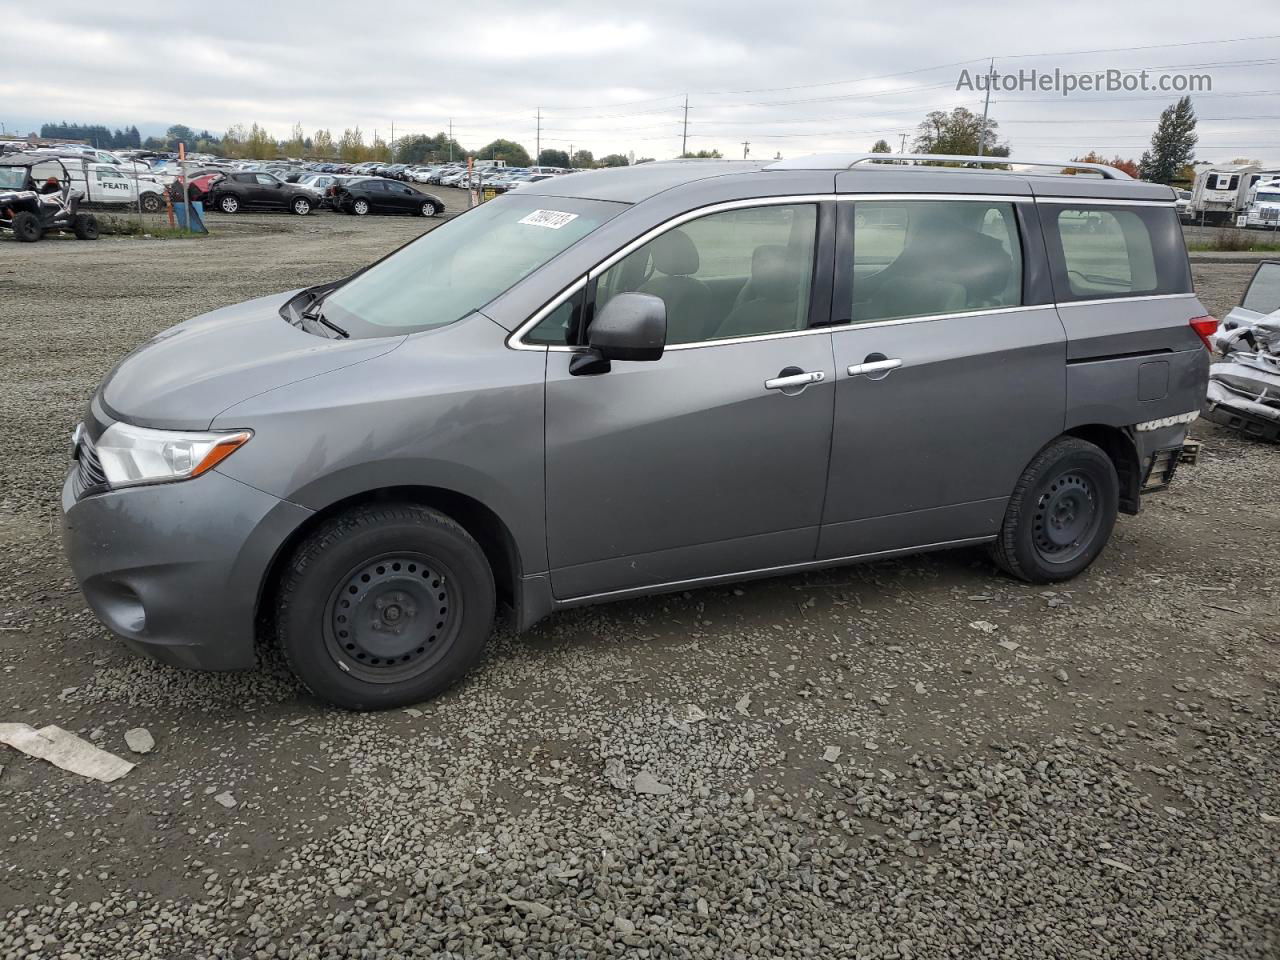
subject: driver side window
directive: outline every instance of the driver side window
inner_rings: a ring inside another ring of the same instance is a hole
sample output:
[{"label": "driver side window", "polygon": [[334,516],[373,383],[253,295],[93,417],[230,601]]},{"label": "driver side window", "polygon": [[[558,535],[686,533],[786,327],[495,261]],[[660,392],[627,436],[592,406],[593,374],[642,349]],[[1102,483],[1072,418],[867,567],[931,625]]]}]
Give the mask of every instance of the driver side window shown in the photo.
[{"label": "driver side window", "polygon": [[764,335],[807,328],[817,222],[816,204],[782,204],[725,211],[705,216],[666,231],[606,270],[597,281],[594,313],[598,314],[611,297],[624,292],[649,293],[664,300],[667,310],[667,345]]}]

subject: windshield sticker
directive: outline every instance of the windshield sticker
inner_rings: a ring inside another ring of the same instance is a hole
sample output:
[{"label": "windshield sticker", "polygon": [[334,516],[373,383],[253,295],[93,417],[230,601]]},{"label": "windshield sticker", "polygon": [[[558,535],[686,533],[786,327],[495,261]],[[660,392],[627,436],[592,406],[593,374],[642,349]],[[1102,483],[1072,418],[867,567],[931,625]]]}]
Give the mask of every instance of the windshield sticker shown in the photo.
[{"label": "windshield sticker", "polygon": [[577,218],[579,214],[550,210],[539,209],[534,211],[517,222],[522,224],[555,229],[560,229]]}]

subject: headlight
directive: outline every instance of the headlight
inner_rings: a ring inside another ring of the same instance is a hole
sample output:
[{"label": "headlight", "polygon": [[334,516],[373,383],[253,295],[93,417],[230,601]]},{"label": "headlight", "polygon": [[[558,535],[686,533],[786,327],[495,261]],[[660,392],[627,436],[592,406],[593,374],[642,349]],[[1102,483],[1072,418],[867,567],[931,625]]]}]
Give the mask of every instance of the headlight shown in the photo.
[{"label": "headlight", "polygon": [[107,481],[112,488],[193,478],[213,468],[251,438],[252,431],[216,432],[192,432],[151,429],[118,422],[109,427],[97,441],[96,450]]}]

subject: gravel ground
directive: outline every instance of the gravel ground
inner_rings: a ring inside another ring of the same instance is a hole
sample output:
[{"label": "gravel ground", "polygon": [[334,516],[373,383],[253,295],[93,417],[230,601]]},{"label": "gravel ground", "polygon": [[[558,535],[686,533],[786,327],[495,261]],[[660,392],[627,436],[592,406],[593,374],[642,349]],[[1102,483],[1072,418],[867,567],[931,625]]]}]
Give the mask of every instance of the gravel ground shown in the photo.
[{"label": "gravel ground", "polygon": [[[0,746],[0,958],[344,957],[1031,957],[1274,958],[1280,955],[1280,725],[1279,452],[1198,423],[1205,451],[1139,518],[1122,518],[1110,549],[1083,578],[1052,591],[1000,578],[979,551],[960,551],[567,612],[518,637],[502,627],[477,674],[446,696],[418,708],[373,716],[344,714],[307,699],[275,664],[240,676],[184,673],[129,656],[88,615],[62,560],[55,528],[68,435],[91,389],[121,354],[172,322],[225,303],[342,275],[433,225],[422,220],[252,215],[212,219],[214,236],[199,241],[0,242],[0,319],[4,330],[0,478],[0,720],[61,725],[139,764],[115,784],[85,780]],[[1241,292],[1252,264],[1195,263],[1202,298],[1219,316]]]}]

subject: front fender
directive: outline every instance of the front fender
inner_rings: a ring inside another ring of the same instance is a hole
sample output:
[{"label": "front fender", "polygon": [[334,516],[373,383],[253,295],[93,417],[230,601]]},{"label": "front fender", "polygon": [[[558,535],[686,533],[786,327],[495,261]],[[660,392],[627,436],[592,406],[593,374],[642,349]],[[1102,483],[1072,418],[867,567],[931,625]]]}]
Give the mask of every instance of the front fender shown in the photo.
[{"label": "front fender", "polygon": [[513,537],[526,574],[546,570],[543,404],[546,353],[508,350],[503,343],[504,330],[479,313],[454,324],[408,337],[399,348],[363,363],[255,396],[219,414],[214,428],[253,429],[255,438],[216,468],[245,483],[311,510],[321,510],[351,497],[393,487],[437,488],[464,495],[483,504],[503,521]]}]

